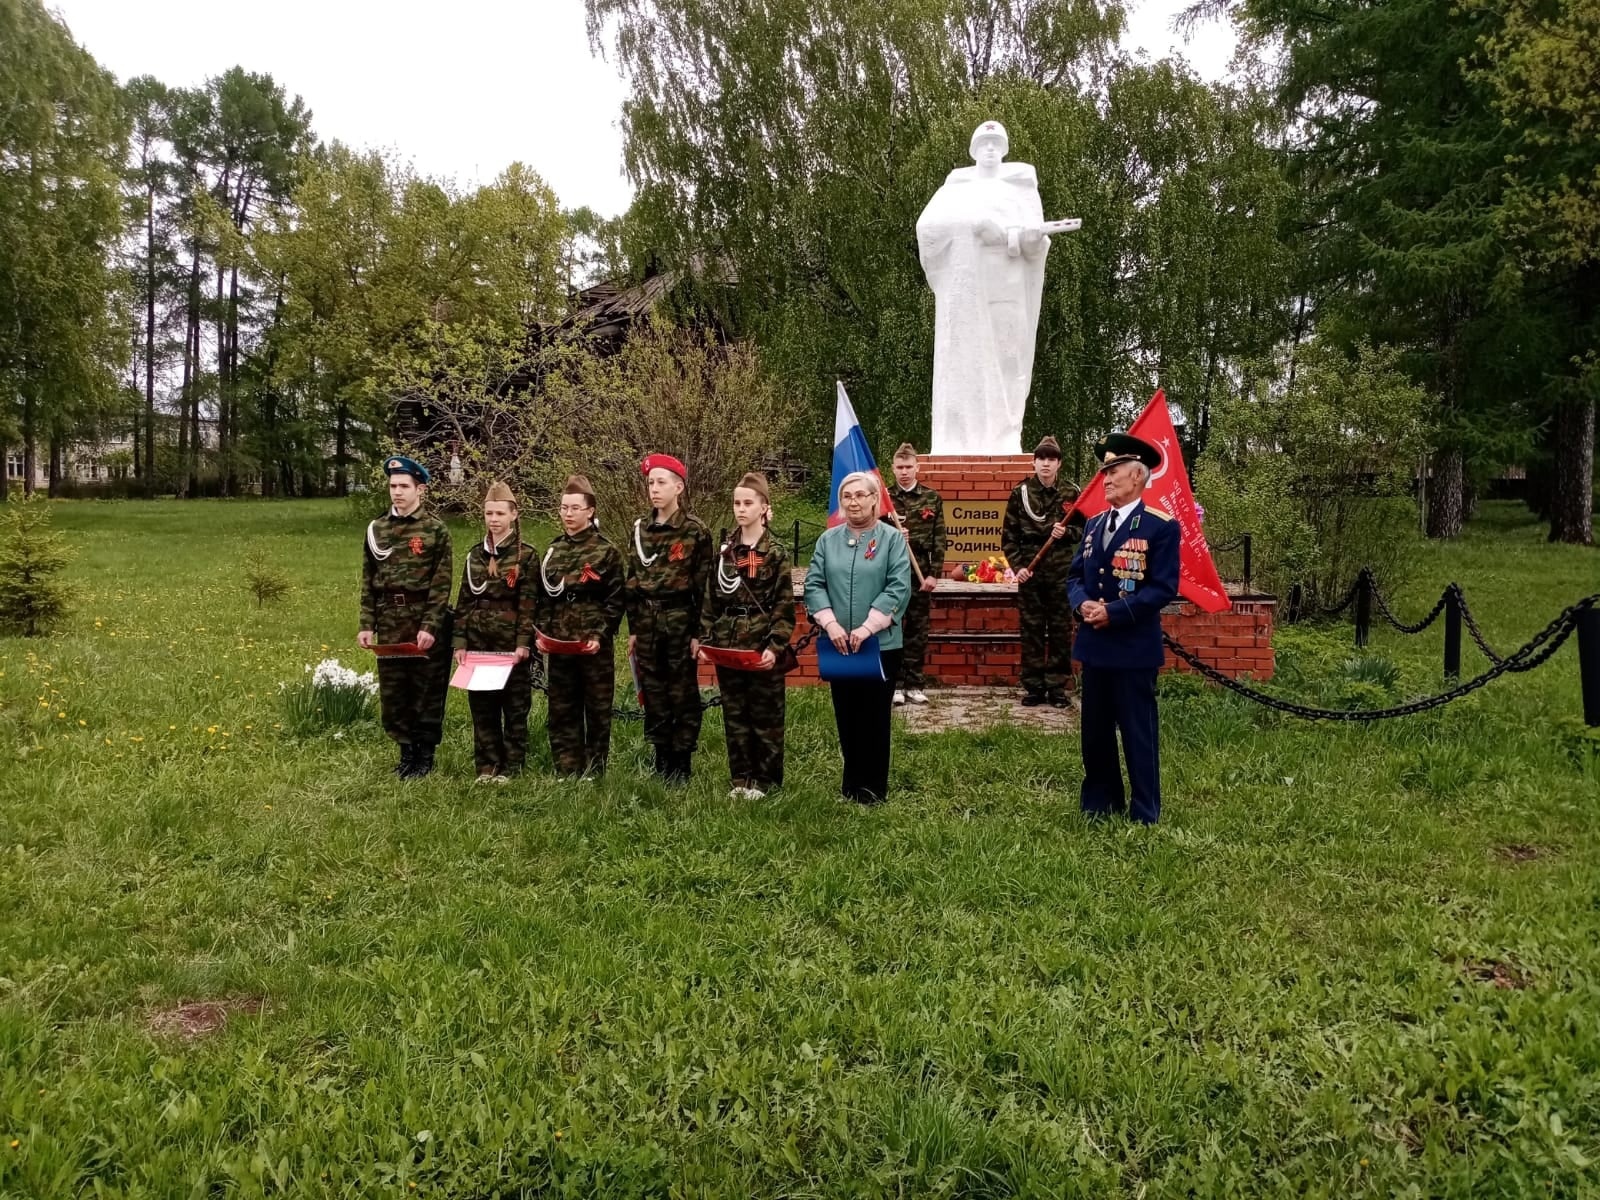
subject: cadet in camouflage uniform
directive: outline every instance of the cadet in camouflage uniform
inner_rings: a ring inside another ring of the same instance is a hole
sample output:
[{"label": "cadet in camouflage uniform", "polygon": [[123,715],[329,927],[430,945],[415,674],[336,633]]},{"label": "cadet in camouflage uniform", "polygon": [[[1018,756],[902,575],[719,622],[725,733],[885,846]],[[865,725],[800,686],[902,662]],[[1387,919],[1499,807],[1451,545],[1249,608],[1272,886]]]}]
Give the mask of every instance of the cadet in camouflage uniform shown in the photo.
[{"label": "cadet in camouflage uniform", "polygon": [[550,653],[546,679],[548,736],[556,771],[570,777],[604,773],[608,757],[615,686],[614,638],[622,618],[625,566],[617,549],[597,531],[594,490],[585,476],[575,474],[567,479],[560,500],[559,517],[563,530],[540,560],[535,621],[538,631],[552,639],[589,642],[595,652],[588,654]]},{"label": "cadet in camouflage uniform", "polygon": [[428,653],[425,658],[378,657],[381,720],[386,733],[400,745],[400,757],[395,773],[402,778],[419,778],[431,772],[441,734],[451,666],[451,537],[444,522],[423,508],[424,493],[430,477],[425,467],[404,455],[393,455],[385,461],[392,509],[367,527],[362,573],[359,644],[364,647],[413,642]]},{"label": "cadet in camouflage uniform", "polygon": [[920,587],[915,586],[903,624],[904,652],[892,703],[927,704],[924,669],[931,614],[931,595],[943,570],[947,542],[942,497],[935,491],[918,483],[918,459],[916,449],[907,441],[894,452],[893,467],[895,482],[889,489],[890,498],[905,527],[909,548],[923,576]]},{"label": "cadet in camouflage uniform", "polygon": [[788,560],[781,544],[769,536],[770,492],[766,476],[748,472],[733,491],[733,507],[737,530],[720,550],[706,591],[698,638],[702,645],[719,648],[763,651],[766,670],[739,670],[718,665],[716,674],[720,691],[733,795],[758,799],[783,781],[786,685],[784,674],[772,670],[778,652],[790,643],[795,627],[795,598]]},{"label": "cadet in camouflage uniform", "polygon": [[645,740],[655,747],[655,772],[679,784],[688,780],[702,722],[693,640],[698,629],[700,611],[715,552],[714,538],[708,527],[682,507],[687,472],[682,462],[670,455],[652,454],[641,463],[653,512],[633,522],[625,599],[629,625],[629,652],[633,656],[643,698]]},{"label": "cadet in camouflage uniform", "polygon": [[[1035,474],[1018,485],[1009,496],[1002,531],[1002,548],[1017,577],[1021,640],[1021,678],[1024,706],[1034,706],[1047,701],[1057,708],[1069,705],[1065,689],[1071,673],[1071,614],[1066,595],[1066,577],[1072,561],[1071,547],[1082,530],[1082,518],[1075,514],[1071,527],[1064,523],[1065,514],[1079,495],[1073,483],[1057,486],[1062,451],[1054,438],[1046,435],[1034,450]],[[1036,573],[1030,576],[1028,566],[1055,531],[1058,542],[1042,558]]]},{"label": "cadet in camouflage uniform", "polygon": [[454,640],[458,663],[464,651],[515,653],[518,660],[501,690],[469,690],[467,694],[473,718],[474,755],[477,780],[503,783],[522,770],[526,754],[533,679],[531,660],[537,583],[538,556],[535,548],[521,540],[516,501],[508,485],[494,481],[487,490],[484,498],[485,538],[467,551],[456,610]]}]

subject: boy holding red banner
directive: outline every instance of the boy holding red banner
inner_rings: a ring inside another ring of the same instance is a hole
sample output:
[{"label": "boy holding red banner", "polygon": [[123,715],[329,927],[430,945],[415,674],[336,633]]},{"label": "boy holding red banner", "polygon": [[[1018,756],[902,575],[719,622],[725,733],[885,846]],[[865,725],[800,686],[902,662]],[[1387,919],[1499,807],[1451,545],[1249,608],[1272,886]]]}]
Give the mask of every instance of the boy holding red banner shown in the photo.
[{"label": "boy holding red banner", "polygon": [[[1110,435],[1095,446],[1107,509],[1089,521],[1067,574],[1068,603],[1080,622],[1073,655],[1081,664],[1081,749],[1084,771],[1080,797],[1082,811],[1095,817],[1129,810],[1134,820],[1154,825],[1160,814],[1159,737],[1155,679],[1165,658],[1160,610],[1178,595],[1180,527],[1163,509],[1145,504],[1142,496],[1154,470],[1162,466],[1162,453],[1147,441],[1121,433]],[[1132,804],[1128,809],[1116,748],[1120,730]]]},{"label": "boy holding red banner", "polygon": [[1069,561],[1065,546],[1053,543],[1070,538],[1075,531],[1068,528],[1068,514],[1079,493],[1074,483],[1057,484],[1063,454],[1054,436],[1044,436],[1034,450],[1034,474],[1017,485],[1008,499],[1002,531],[1002,549],[1016,576],[1022,660],[1021,665],[1022,705],[1031,707],[1046,703],[1064,709],[1069,703],[1065,688],[1071,673],[1071,622],[1064,587]]}]

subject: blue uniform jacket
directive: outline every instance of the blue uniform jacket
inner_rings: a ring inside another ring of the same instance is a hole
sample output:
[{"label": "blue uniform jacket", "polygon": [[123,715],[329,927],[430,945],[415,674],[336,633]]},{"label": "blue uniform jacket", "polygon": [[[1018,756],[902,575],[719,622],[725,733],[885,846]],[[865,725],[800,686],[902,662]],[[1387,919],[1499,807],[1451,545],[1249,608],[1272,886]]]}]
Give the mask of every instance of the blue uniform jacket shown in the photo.
[{"label": "blue uniform jacket", "polygon": [[1160,610],[1175,598],[1179,581],[1180,529],[1166,513],[1149,508],[1141,500],[1114,534],[1108,548],[1100,544],[1109,511],[1089,520],[1066,579],[1069,604],[1075,615],[1087,599],[1107,603],[1110,623],[1101,630],[1080,621],[1074,644],[1074,657],[1086,666],[1107,668],[1156,669],[1164,663]]}]

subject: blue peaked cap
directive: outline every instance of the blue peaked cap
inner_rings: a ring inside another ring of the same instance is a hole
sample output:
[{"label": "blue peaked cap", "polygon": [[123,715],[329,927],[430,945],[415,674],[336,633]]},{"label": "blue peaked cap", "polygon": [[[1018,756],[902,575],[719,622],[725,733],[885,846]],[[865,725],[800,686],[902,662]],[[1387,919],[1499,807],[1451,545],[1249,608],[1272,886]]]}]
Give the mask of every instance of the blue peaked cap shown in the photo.
[{"label": "blue peaked cap", "polygon": [[408,474],[412,476],[418,484],[425,485],[430,482],[430,473],[422,464],[405,455],[393,455],[386,459],[384,468],[387,475]]}]

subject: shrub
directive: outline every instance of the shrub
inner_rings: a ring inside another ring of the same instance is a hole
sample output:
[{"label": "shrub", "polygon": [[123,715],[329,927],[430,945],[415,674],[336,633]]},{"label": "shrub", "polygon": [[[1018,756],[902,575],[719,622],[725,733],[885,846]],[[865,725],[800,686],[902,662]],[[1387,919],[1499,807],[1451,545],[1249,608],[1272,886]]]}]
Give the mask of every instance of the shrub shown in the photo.
[{"label": "shrub", "polygon": [[1310,604],[1328,604],[1342,597],[1362,565],[1371,566],[1381,589],[1390,594],[1406,577],[1421,539],[1412,487],[1415,467],[1425,446],[1425,394],[1399,370],[1396,352],[1359,345],[1352,358],[1324,345],[1304,349],[1292,383],[1284,387],[1263,386],[1217,403],[1210,442],[1196,469],[1197,493],[1205,498],[1208,538],[1215,544],[1252,532],[1255,575],[1265,589],[1282,595],[1299,582]]},{"label": "shrub", "polygon": [[[794,409],[765,376],[753,347],[658,322],[634,330],[615,354],[603,354],[580,342],[567,340],[528,350],[520,338],[510,342],[491,332],[438,328],[429,349],[397,369],[390,391],[399,400],[425,407],[430,422],[411,442],[434,475],[429,499],[450,510],[476,511],[486,481],[503,478],[517,491],[525,515],[549,508],[568,473],[584,472],[595,486],[603,528],[620,531],[647,503],[638,463],[647,452],[668,452],[684,460],[690,472],[690,508],[714,526],[725,513],[733,485],[745,471],[779,462],[795,422]],[[351,501],[363,515],[381,511],[385,492]],[[463,462],[460,482],[450,481],[447,471],[453,446]]]},{"label": "shrub", "polygon": [[67,613],[70,597],[69,588],[56,577],[72,556],[64,535],[50,531],[50,512],[47,500],[37,495],[0,504],[0,629],[30,637],[45,635]]}]

